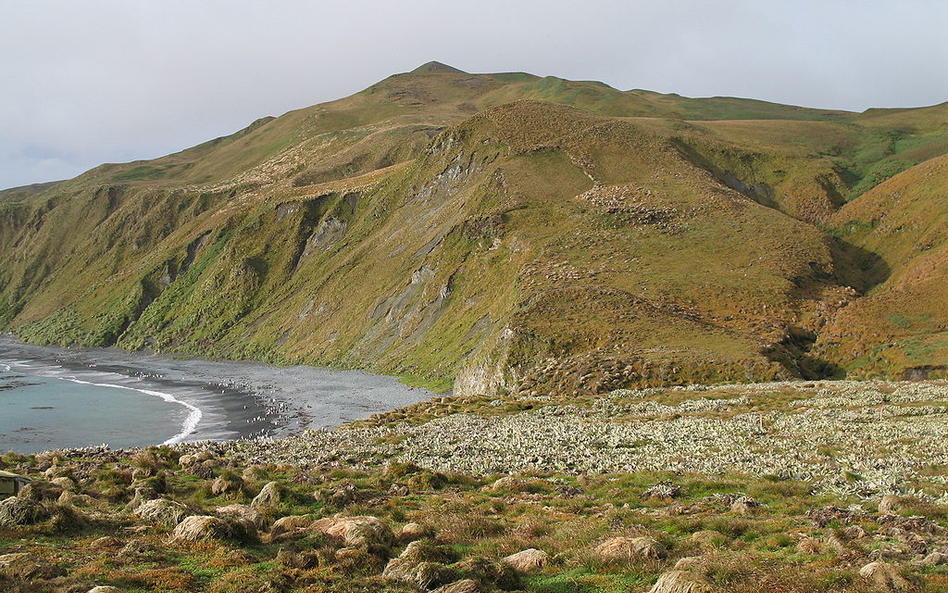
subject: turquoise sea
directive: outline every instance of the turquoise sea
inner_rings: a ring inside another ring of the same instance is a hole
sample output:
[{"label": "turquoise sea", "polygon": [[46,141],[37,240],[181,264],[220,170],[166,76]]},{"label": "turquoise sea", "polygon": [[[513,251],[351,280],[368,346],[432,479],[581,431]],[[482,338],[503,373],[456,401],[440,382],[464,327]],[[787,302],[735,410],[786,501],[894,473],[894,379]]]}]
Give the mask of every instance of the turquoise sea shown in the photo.
[{"label": "turquoise sea", "polygon": [[[164,382],[157,378],[92,368],[68,368],[49,361],[22,359],[0,359],[0,452],[11,450],[22,453],[31,453],[49,449],[72,448],[106,444],[113,448],[136,447],[208,439],[216,440],[252,436],[264,427],[266,413],[250,394],[216,389],[203,385]],[[237,401],[244,402],[237,410],[232,409]],[[225,411],[220,404],[225,400],[229,405]]]}]

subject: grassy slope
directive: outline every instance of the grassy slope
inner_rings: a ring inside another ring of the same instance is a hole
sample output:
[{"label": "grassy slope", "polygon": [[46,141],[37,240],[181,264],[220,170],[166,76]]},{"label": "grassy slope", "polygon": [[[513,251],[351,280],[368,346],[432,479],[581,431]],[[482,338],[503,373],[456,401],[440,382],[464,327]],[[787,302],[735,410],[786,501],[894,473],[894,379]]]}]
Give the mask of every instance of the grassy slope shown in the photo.
[{"label": "grassy slope", "polygon": [[[157,160],[101,167],[41,192],[0,203],[0,248],[11,262],[0,271],[0,322],[33,341],[176,349],[213,355],[360,366],[404,374],[441,389],[455,384],[462,391],[521,389],[593,390],[652,382],[762,378],[823,373],[833,369],[804,351],[835,310],[872,283],[872,266],[893,256],[854,236],[855,249],[824,231],[846,200],[884,178],[888,161],[910,163],[942,152],[944,107],[866,114],[819,111],[740,99],[692,99],[521,74],[473,75],[440,68],[424,68],[389,78],[345,99],[260,120],[242,131]],[[872,192],[843,208],[862,220],[857,204],[870,200]]]},{"label": "grassy slope", "polygon": [[948,354],[948,316],[945,305],[945,284],[948,273],[948,216],[943,205],[948,185],[948,157],[942,156],[925,162],[895,176],[844,207],[832,220],[839,233],[849,241],[879,256],[872,264],[871,270],[879,279],[886,279],[864,298],[841,310],[821,337],[821,348],[830,355],[846,362],[856,376],[874,376],[884,373],[899,373],[916,367],[930,367],[943,373]]}]

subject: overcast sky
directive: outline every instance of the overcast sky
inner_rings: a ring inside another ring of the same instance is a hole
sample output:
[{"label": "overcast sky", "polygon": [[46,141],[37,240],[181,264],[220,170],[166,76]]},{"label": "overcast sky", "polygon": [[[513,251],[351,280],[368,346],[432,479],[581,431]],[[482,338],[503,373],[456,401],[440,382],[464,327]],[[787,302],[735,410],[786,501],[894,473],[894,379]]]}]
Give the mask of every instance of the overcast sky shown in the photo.
[{"label": "overcast sky", "polygon": [[67,178],[99,164],[160,156],[238,130],[257,118],[349,95],[389,75],[434,59],[471,72],[526,71],[540,75],[600,80],[622,90],[638,88],[696,96],[730,95],[815,107],[860,110],[873,106],[920,106],[948,101],[948,1],[938,0],[468,0],[285,1],[203,0],[0,0],[0,188]]}]

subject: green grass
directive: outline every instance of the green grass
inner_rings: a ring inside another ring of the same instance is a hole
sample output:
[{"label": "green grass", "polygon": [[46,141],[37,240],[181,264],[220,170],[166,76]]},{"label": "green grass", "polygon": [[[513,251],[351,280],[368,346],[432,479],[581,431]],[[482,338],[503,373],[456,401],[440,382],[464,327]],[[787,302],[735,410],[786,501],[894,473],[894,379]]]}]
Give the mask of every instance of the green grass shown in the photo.
[{"label": "green grass", "polygon": [[[522,74],[474,75],[450,72],[416,72],[391,77],[354,96],[256,122],[244,130],[159,159],[99,167],[69,182],[0,193],[0,326],[36,343],[103,345],[372,370],[401,376],[410,385],[469,393],[515,391],[522,376],[532,389],[574,394],[653,384],[766,380],[811,373],[811,369],[862,368],[868,350],[884,344],[903,344],[904,358],[940,362],[945,352],[923,346],[946,320],[935,308],[944,298],[911,264],[943,270],[938,251],[945,242],[937,201],[945,186],[939,159],[948,149],[943,106],[851,114],[725,97],[698,99],[640,91],[621,92],[601,83]],[[818,339],[847,286],[874,288],[837,321],[860,329],[831,346]],[[898,375],[908,363],[891,353],[872,360],[872,373]],[[623,207],[580,198],[597,183],[624,196]],[[882,281],[905,272],[918,291],[891,291]],[[812,345],[793,345],[789,328],[818,338]],[[456,183],[444,174],[460,167]],[[879,331],[894,324],[898,337]],[[928,320],[903,315],[916,310]]]}]

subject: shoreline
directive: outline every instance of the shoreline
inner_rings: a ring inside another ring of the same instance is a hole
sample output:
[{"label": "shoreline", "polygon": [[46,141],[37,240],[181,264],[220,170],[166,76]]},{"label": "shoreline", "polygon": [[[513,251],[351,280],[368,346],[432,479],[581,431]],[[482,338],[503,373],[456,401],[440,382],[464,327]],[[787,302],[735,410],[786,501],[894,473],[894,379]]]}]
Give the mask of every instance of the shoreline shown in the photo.
[{"label": "shoreline", "polygon": [[409,387],[390,377],[358,371],[341,371],[305,366],[283,367],[255,361],[217,361],[200,358],[125,351],[113,348],[63,348],[31,345],[21,342],[9,334],[0,334],[0,361],[26,360],[76,373],[108,373],[136,380],[136,386],[118,385],[130,389],[143,388],[172,395],[176,399],[200,409],[202,416],[195,429],[179,442],[243,440],[257,438],[277,439],[300,434],[305,430],[332,428],[348,422],[427,400],[437,395],[424,389]]}]

